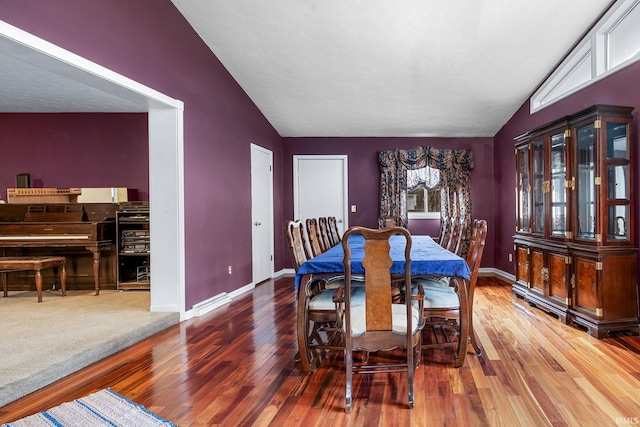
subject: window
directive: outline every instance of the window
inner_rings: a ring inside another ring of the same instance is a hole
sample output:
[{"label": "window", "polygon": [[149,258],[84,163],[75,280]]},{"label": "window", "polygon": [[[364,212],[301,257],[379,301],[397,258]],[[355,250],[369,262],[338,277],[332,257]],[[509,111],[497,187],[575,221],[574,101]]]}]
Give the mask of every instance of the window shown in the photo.
[{"label": "window", "polygon": [[640,0],[619,0],[612,7],[541,86],[531,98],[530,111],[535,112],[629,65],[640,59]]},{"label": "window", "polygon": [[409,219],[440,219],[440,213],[441,192],[439,188],[439,170],[427,167],[421,169],[407,170],[407,211]]}]

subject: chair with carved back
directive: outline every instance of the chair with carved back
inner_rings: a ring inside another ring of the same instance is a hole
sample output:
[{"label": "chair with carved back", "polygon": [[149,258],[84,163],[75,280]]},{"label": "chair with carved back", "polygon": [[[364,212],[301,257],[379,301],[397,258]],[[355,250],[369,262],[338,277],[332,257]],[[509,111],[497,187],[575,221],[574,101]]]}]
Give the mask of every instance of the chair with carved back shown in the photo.
[{"label": "chair with carved back", "polygon": [[[354,373],[394,372],[398,371],[407,372],[408,407],[414,407],[414,374],[420,358],[422,317],[423,313],[420,291],[412,298],[407,298],[401,303],[394,303],[392,299],[392,280],[391,269],[392,263],[389,239],[397,234],[405,236],[407,242],[404,254],[404,279],[407,284],[410,280],[410,255],[412,239],[408,231],[402,227],[394,227],[386,229],[372,229],[361,227],[351,227],[343,236],[345,286],[339,289],[336,295],[338,319],[338,327],[344,335],[344,355],[346,374],[345,411],[350,412],[352,405],[352,378]],[[350,237],[361,236],[364,240],[364,286],[352,286],[351,246]],[[353,351],[376,352],[375,363],[368,363],[371,358],[367,357],[365,362],[354,361]],[[364,291],[364,302],[354,293]],[[404,349],[402,360],[398,355],[395,349]]]},{"label": "chair with carved back", "polygon": [[335,216],[327,217],[327,224],[329,239],[333,247],[341,243],[341,237],[338,228],[337,224],[337,220]]},{"label": "chair with carved back", "polygon": [[[312,366],[316,355],[330,348],[341,348],[338,342],[339,337],[336,332],[336,313],[333,298],[337,288],[342,285],[342,280],[336,280],[337,285],[328,289],[326,285],[328,280],[324,277],[313,277],[305,283],[301,283],[298,293],[297,327],[306,332],[298,335],[299,358],[304,361],[303,366]],[[296,272],[299,267],[310,258],[307,248],[306,240],[302,221],[287,221],[285,228],[291,254]],[[306,339],[300,339],[302,334]]]},{"label": "chair with carved back", "polygon": [[461,248],[462,237],[464,233],[463,229],[464,225],[463,219],[458,217],[453,217],[450,222],[450,229],[449,238],[447,243],[444,247],[451,252],[458,254]]},{"label": "chair with carved back", "polygon": [[441,229],[439,239],[438,241],[441,247],[447,248],[449,244],[450,238],[451,240],[453,221],[453,217],[446,217],[441,219]]},{"label": "chair with carved back", "polygon": [[326,251],[320,233],[317,220],[314,218],[308,218],[306,221],[306,227],[309,244],[312,254],[315,257]]},{"label": "chair with carved back", "polygon": [[[462,342],[458,339],[461,334],[460,313],[462,304],[466,304],[468,323],[467,327],[469,340],[478,356],[482,351],[473,328],[473,301],[474,293],[487,235],[487,221],[476,219],[473,223],[473,231],[469,249],[466,260],[470,271],[470,279],[461,283],[456,282],[452,283],[449,278],[436,279],[432,277],[423,277],[413,278],[412,285],[421,284],[424,291],[424,310],[425,324],[424,333],[431,333],[430,340],[426,339],[422,347],[424,349],[447,347],[453,347],[457,349],[455,366],[460,367],[464,362],[468,342]],[[465,286],[466,301],[461,301],[454,286]]]},{"label": "chair with carved back", "polygon": [[330,238],[329,233],[327,218],[325,217],[319,217],[318,222],[320,233],[321,238],[324,246],[325,247],[325,251],[334,246],[331,242]]}]

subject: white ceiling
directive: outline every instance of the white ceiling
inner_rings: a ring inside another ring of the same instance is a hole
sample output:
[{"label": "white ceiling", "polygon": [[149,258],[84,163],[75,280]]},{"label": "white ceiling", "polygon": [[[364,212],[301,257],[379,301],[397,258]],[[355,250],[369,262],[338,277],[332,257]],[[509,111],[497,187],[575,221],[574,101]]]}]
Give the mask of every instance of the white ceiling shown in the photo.
[{"label": "white ceiling", "polygon": [[[545,77],[608,6],[611,0],[467,0],[405,0],[401,2],[388,0],[269,0],[171,0],[279,133],[283,136],[493,136],[532,93]],[[117,111],[144,111],[144,103],[132,102],[64,71],[65,66],[33,57],[0,37],[0,112]]]}]

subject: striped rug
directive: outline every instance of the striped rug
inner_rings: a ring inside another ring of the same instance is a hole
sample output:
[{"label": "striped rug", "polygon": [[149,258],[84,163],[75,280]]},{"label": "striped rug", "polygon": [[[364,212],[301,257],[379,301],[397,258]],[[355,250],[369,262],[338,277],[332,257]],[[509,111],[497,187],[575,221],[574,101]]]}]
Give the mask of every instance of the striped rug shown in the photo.
[{"label": "striped rug", "polygon": [[56,426],[61,427],[84,426],[120,426],[124,427],[131,426],[141,427],[154,426],[175,426],[172,422],[163,419],[144,407],[109,389],[105,389],[71,402],[67,402],[50,409],[7,424],[3,424],[3,427],[25,427]]}]

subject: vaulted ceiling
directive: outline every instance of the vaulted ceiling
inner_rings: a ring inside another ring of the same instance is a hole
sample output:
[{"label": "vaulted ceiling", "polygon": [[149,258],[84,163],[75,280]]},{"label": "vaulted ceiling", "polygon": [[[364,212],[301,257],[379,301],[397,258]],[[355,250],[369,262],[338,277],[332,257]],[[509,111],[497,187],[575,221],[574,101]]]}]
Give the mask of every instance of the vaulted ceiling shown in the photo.
[{"label": "vaulted ceiling", "polygon": [[[401,1],[379,0],[269,0],[171,0],[257,106],[281,136],[493,136],[515,112],[610,4],[611,0],[521,0],[514,2],[503,0],[405,0]],[[0,111],[138,111],[140,107],[109,93],[88,89],[82,82],[12,54],[0,42],[0,69],[3,73],[0,88]]]}]

